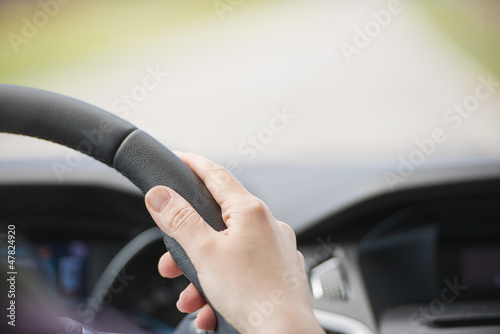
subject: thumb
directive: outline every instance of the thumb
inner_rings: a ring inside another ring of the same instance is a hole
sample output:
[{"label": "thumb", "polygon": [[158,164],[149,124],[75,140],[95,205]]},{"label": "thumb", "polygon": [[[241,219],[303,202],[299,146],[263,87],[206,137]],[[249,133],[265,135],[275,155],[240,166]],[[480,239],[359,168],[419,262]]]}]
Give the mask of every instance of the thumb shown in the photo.
[{"label": "thumb", "polygon": [[194,260],[197,254],[204,254],[210,247],[217,235],[216,231],[211,228],[184,198],[170,188],[162,186],[156,186],[147,193],[145,198],[146,206],[153,219],[160,228],[168,235],[176,240],[184,249],[189,257]]}]

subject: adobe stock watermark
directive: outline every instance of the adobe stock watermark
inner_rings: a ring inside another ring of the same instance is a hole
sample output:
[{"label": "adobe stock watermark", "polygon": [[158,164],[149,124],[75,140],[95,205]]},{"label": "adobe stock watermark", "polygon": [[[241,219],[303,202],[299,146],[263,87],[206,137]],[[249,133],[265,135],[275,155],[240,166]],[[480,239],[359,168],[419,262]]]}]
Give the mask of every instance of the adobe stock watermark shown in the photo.
[{"label": "adobe stock watermark", "polygon": [[218,16],[221,21],[224,21],[226,13],[230,13],[232,12],[239,6],[243,3],[243,0],[214,0],[212,3],[214,9]]},{"label": "adobe stock watermark", "polygon": [[456,301],[456,300],[469,286],[459,284],[457,276],[451,283],[447,278],[443,282],[446,287],[441,290],[440,297],[433,300],[425,307],[419,307],[419,309],[411,314],[408,319],[410,326],[417,327],[417,331],[420,333],[424,332],[435,317],[440,315],[446,310],[446,306]]},{"label": "adobe stock watermark", "polygon": [[[80,166],[83,160],[82,152],[88,155],[92,155],[104,142],[106,135],[111,133],[114,129],[113,123],[107,119],[103,119],[97,127],[83,131],[84,138],[73,148],[78,151],[68,148],[64,162],[54,161],[51,166],[59,181],[62,182],[66,174],[71,173]],[[148,65],[145,69],[145,74],[140,83],[132,87],[129,92],[122,94],[112,102],[110,112],[125,119],[129,117],[132,110],[137,108],[141,102],[145,101],[150,94],[162,84],[169,75],[169,73],[162,70],[158,64],[154,68]]]},{"label": "adobe stock watermark", "polygon": [[370,12],[372,18],[361,27],[357,26],[354,27],[354,36],[352,42],[350,43],[343,41],[338,45],[344,57],[348,63],[352,63],[352,57],[359,54],[370,45],[372,41],[380,35],[384,28],[388,27],[392,21],[394,16],[401,14],[404,8],[402,5],[400,0],[390,0],[387,4],[386,9],[382,9],[377,11],[374,10]]},{"label": "adobe stock watermark", "polygon": [[414,141],[416,147],[406,155],[398,155],[398,163],[397,172],[389,171],[384,172],[385,181],[393,192],[398,185],[403,183],[414,174],[416,167],[422,165],[426,160],[430,156],[434,153],[439,145],[446,142],[449,137],[449,133],[451,130],[455,131],[461,128],[465,120],[472,116],[479,108],[482,102],[490,98],[500,85],[500,83],[494,80],[493,76],[490,74],[487,78],[482,76],[478,77],[479,84],[475,87],[474,92],[463,99],[461,103],[456,103],[445,111],[442,116],[443,120],[448,127],[437,127],[432,130],[428,137]]},{"label": "adobe stock watermark", "polygon": [[114,296],[122,292],[124,288],[128,286],[129,283],[137,277],[133,275],[128,275],[125,271],[125,267],[119,272],[111,272],[115,277],[115,281],[109,289],[104,289],[98,292],[95,297],[88,298],[86,302],[79,304],[76,311],[77,315],[81,317],[83,323],[89,323],[93,321],[98,313],[103,310],[104,307],[112,302]]},{"label": "adobe stock watermark", "polygon": [[306,259],[306,268],[311,268],[317,265],[321,262],[326,260],[341,253],[343,257],[343,251],[341,251],[341,245],[337,243],[333,242],[331,234],[324,239],[318,236],[316,239],[317,245],[314,250],[312,256]]},{"label": "adobe stock watermark", "polygon": [[19,54],[21,45],[25,45],[39,34],[40,30],[44,28],[49,22],[53,18],[60,13],[61,5],[66,5],[70,0],[41,0],[37,2],[40,9],[34,13],[30,18],[23,16],[21,19],[20,33],[11,31],[12,32],[7,33],[7,37],[15,54]]},{"label": "adobe stock watermark", "polygon": [[278,306],[284,304],[287,300],[285,289],[289,291],[297,291],[305,282],[304,278],[305,273],[301,273],[301,269],[297,267],[286,271],[281,277],[284,288],[276,289],[272,290],[268,298],[263,300],[258,301],[256,300],[252,302],[253,311],[248,314],[245,319],[241,317],[237,317],[238,327],[242,329],[242,334],[250,334],[254,333],[256,329],[264,325],[266,319],[272,317]]},{"label": "adobe stock watermark", "polygon": [[126,119],[130,116],[130,112],[138,107],[140,103],[146,100],[151,92],[157,89],[165,80],[169,75],[171,74],[162,70],[158,64],[156,67],[147,66],[145,69],[146,74],[144,75],[140,84],[136,85],[127,93],[122,93],[119,98],[117,98],[112,102],[110,111],[115,114],[125,119]]},{"label": "adobe stock watermark", "polygon": [[[267,126],[261,128],[258,132],[253,135],[250,135],[237,146],[237,151],[239,154],[245,161],[250,162],[254,161],[257,157],[258,153],[266,149],[276,138],[278,134],[282,132],[296,119],[297,115],[289,112],[286,106],[280,110],[276,108],[272,110],[272,115],[268,122]],[[231,160],[226,163],[225,167],[235,176],[242,172],[241,162],[237,160]]]},{"label": "adobe stock watermark", "polygon": [[67,148],[65,158],[63,162],[56,161],[52,162],[51,166],[60,183],[64,180],[65,175],[71,173],[79,167],[83,160],[83,156],[82,152],[88,155],[92,155],[99,146],[103,142],[105,135],[111,133],[115,127],[108,119],[104,119],[96,128],[87,129],[82,132],[85,138],[78,142],[74,149]]},{"label": "adobe stock watermark", "polygon": [[[301,268],[297,266],[292,269],[287,270],[281,277],[284,289],[275,289],[270,293],[269,298],[262,300],[256,300],[252,302],[253,311],[248,314],[244,320],[242,317],[237,317],[238,327],[242,329],[242,334],[250,334],[254,333],[256,329],[264,325],[265,320],[272,317],[278,306],[287,302],[286,291],[295,291],[307,284],[307,273]],[[316,240],[318,244],[313,253],[313,256],[306,258],[305,268],[310,268],[316,265],[320,262],[337,254],[340,248],[339,244],[333,242],[330,234],[324,239],[318,237]]]}]

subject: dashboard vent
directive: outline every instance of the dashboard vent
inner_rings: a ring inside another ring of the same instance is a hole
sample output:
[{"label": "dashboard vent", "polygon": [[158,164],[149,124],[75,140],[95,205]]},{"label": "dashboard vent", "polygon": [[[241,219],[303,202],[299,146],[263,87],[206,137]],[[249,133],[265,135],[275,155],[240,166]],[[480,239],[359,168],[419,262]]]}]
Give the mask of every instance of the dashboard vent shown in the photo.
[{"label": "dashboard vent", "polygon": [[340,258],[334,257],[322,263],[311,270],[310,277],[311,286],[313,297],[319,300],[324,299],[336,301],[344,301],[348,299],[349,291],[344,269]]}]

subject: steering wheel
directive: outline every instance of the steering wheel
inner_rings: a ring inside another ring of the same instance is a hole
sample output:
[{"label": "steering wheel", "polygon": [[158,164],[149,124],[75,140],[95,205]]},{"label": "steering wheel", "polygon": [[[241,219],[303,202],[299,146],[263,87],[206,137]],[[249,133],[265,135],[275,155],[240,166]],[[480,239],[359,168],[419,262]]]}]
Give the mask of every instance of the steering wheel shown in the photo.
[{"label": "steering wheel", "polygon": [[[92,157],[115,169],[126,177],[144,193],[158,184],[168,186],[185,198],[208,224],[218,232],[227,228],[222,220],[220,208],[204,184],[192,170],[173,153],[152,137],[128,122],[110,113],[84,102],[54,93],[36,89],[9,85],[0,85],[0,132],[16,134],[39,138],[63,145],[79,151]],[[162,232],[165,245],[184,274],[205,298],[196,270],[184,250],[177,241]],[[239,333],[214,309],[217,320],[215,333],[226,334]]]}]

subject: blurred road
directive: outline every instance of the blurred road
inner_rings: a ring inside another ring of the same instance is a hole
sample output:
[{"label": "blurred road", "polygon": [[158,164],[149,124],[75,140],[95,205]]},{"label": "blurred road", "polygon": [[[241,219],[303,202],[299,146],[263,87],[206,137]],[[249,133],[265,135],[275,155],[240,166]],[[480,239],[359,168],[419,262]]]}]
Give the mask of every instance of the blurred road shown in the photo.
[{"label": "blurred road", "polygon": [[[402,159],[409,160],[414,152],[426,150],[421,167],[500,158],[500,102],[499,87],[495,81],[485,84],[491,75],[444,35],[430,19],[425,11],[413,2],[402,1],[398,8],[389,7],[389,1],[345,2],[317,0],[280,2],[258,10],[244,4],[225,14],[223,22],[216,13],[174,31],[150,30],[131,36],[132,45],[121,48],[111,48],[92,58],[21,77],[17,83],[54,91],[81,99],[118,114],[150,133],[170,148],[202,153],[231,168],[254,191],[268,202],[279,217],[296,227],[330,212],[334,203],[339,206],[359,197],[361,193],[384,186],[384,172],[398,167]],[[37,158],[64,159],[68,151],[55,145],[7,135],[0,135],[0,156],[2,161]],[[461,114],[454,106],[472,102]],[[304,194],[315,202],[302,207]],[[271,166],[295,166],[285,171]],[[247,170],[257,170],[265,165],[257,174],[245,174]],[[474,105],[478,87],[481,99]],[[301,170],[300,165],[313,166]]]},{"label": "blurred road", "polygon": [[[119,114],[153,135],[172,148],[203,153],[222,163],[236,160],[240,165],[283,164],[370,164],[397,166],[399,156],[408,157],[417,147],[415,141],[430,138],[435,128],[443,128],[446,138],[426,159],[425,164],[467,159],[499,158],[500,127],[500,99],[497,91],[486,99],[455,129],[443,118],[447,110],[474,93],[479,77],[488,78],[489,74],[451,42],[431,21],[423,9],[405,0],[391,13],[388,1],[357,2],[317,1],[293,1],[268,6],[260,11],[242,5],[225,14],[223,22],[217,15],[183,27],[175,32],[158,30],[140,37],[140,43],[126,49],[105,53],[82,63],[19,79],[21,83],[70,95]],[[66,152],[44,144],[26,144],[31,141],[1,135],[1,159],[54,155],[61,156]],[[154,89],[141,90],[144,78],[154,70],[168,75],[161,76]],[[276,123],[275,129],[270,128],[275,116],[284,112],[290,115],[288,123]],[[137,96],[127,103],[124,95]]]}]

